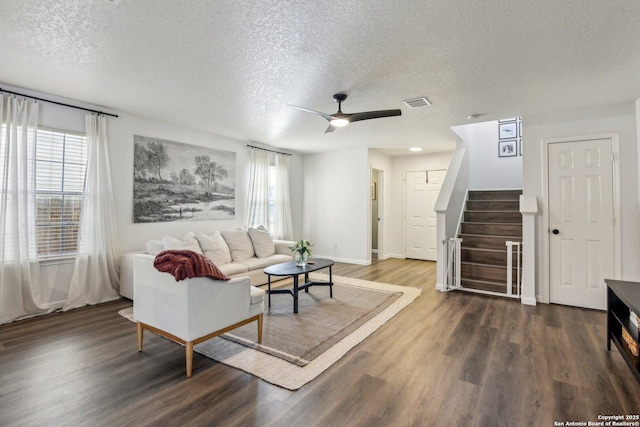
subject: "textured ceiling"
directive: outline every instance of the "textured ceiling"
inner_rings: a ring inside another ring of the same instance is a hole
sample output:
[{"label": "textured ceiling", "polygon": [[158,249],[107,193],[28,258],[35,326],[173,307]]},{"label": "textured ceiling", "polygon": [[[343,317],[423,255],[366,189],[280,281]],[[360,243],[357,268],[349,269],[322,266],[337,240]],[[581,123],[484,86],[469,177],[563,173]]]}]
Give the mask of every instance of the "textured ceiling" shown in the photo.
[{"label": "textured ceiling", "polygon": [[[466,123],[469,114],[483,114],[479,121],[523,115],[525,123],[544,116],[568,114],[581,109],[632,103],[640,96],[640,3],[636,0],[605,1],[573,0],[536,0],[430,1],[388,0],[334,1],[272,0],[268,1],[70,0],[0,0],[0,82],[57,95],[239,139],[302,152],[368,147],[401,150],[414,145],[433,152],[452,149],[456,138],[448,127]],[[350,97],[342,106],[345,112],[401,108],[403,116],[355,123],[326,135],[326,120],[285,106],[293,104],[328,113],[337,111],[332,94],[345,91]],[[433,106],[411,109],[402,104],[403,99],[426,96]]]}]

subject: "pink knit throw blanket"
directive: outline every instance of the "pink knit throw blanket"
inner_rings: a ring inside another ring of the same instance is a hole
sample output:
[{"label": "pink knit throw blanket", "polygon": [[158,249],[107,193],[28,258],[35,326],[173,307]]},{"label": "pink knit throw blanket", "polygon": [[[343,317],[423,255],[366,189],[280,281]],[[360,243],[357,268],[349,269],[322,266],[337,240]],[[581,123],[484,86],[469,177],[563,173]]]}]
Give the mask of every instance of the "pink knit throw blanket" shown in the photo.
[{"label": "pink knit throw blanket", "polygon": [[218,267],[211,261],[201,254],[188,250],[167,250],[161,252],[155,257],[154,266],[158,271],[169,273],[173,275],[176,281],[180,281],[186,278],[201,277],[207,277],[216,280],[229,280],[230,278],[220,271]]}]

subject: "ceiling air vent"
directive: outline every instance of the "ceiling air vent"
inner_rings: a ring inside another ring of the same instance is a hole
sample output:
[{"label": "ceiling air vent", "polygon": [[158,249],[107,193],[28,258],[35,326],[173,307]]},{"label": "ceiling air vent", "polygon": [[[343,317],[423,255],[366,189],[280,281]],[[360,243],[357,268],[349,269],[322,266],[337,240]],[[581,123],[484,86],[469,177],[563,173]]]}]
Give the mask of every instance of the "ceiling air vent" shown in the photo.
[{"label": "ceiling air vent", "polygon": [[419,107],[428,106],[432,104],[424,97],[420,97],[422,98],[417,98],[405,100],[403,101],[405,104],[411,108],[415,108]]}]

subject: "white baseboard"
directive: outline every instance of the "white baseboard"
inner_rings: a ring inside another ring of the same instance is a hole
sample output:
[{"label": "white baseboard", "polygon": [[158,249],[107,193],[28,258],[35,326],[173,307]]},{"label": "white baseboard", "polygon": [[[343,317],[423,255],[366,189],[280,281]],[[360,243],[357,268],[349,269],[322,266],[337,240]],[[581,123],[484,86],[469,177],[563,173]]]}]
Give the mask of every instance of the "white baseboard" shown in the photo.
[{"label": "white baseboard", "polygon": [[336,262],[347,263],[347,264],[366,265],[370,265],[371,263],[370,261],[364,260],[353,259],[336,257],[332,256],[328,256],[319,254],[315,254],[311,257],[323,258],[330,259]]},{"label": "white baseboard", "polygon": [[526,305],[535,306],[536,304],[536,299],[534,298],[521,297],[521,303]]},{"label": "white baseboard", "polygon": [[436,288],[437,291],[444,292],[445,288],[443,284],[437,283],[435,288]]}]

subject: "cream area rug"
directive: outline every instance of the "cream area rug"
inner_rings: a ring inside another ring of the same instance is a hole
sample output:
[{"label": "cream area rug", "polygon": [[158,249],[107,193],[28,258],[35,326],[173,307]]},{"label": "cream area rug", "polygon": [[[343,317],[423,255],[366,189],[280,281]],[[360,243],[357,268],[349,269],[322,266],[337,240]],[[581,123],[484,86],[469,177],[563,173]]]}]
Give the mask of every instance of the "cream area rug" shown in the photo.
[{"label": "cream area rug", "polygon": [[[195,351],[207,357],[245,371],[275,385],[292,390],[296,390],[322,373],[350,350],[412,302],[422,291],[418,288],[391,285],[333,275],[333,298],[329,298],[329,289],[325,287],[311,287],[308,292],[299,292],[299,314],[293,314],[292,296],[285,294],[275,294],[271,296],[272,304],[269,309],[266,300],[262,344],[257,344],[257,334],[255,322],[195,346]],[[312,274],[312,279],[318,281],[329,280],[326,274]],[[121,311],[122,315],[132,320],[132,307]]]}]

